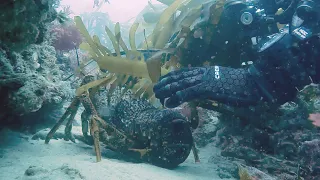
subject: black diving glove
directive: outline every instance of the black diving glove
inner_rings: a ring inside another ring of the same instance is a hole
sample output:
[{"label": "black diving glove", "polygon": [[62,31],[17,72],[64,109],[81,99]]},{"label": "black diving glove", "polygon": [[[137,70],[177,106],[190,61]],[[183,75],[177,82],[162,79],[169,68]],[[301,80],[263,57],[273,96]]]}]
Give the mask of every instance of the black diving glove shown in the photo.
[{"label": "black diving glove", "polygon": [[237,69],[215,66],[209,67],[197,67],[185,68],[171,72],[160,78],[160,80],[154,87],[155,96],[160,100],[162,104],[169,108],[173,108],[185,102],[193,100],[203,100],[208,99],[213,100],[235,106],[239,106],[256,104],[260,97],[258,91],[254,82],[246,69]]}]

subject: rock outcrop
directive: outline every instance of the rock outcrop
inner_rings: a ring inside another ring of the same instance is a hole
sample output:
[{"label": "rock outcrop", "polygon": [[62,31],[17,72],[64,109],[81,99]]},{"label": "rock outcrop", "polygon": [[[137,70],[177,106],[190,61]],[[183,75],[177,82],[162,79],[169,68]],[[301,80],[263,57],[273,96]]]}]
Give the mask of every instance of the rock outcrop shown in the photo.
[{"label": "rock outcrop", "polygon": [[48,27],[58,16],[56,9],[59,2],[58,0],[46,0],[16,1],[11,0],[0,3],[0,10],[2,14],[0,18],[0,101],[2,107],[0,110],[0,124],[21,124],[21,120],[24,115],[28,115],[39,110],[45,106],[54,106],[61,105],[66,98],[67,100],[71,93],[69,83],[61,80],[61,76],[62,72],[56,62],[56,51],[50,44],[47,31]]}]

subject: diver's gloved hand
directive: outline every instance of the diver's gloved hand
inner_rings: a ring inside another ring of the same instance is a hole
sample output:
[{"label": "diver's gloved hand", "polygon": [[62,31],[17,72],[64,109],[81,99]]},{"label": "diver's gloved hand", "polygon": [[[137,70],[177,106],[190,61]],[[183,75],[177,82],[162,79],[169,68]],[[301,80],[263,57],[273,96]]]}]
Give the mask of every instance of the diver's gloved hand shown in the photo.
[{"label": "diver's gloved hand", "polygon": [[154,87],[155,96],[160,100],[162,104],[169,108],[175,107],[185,102],[197,99],[209,99],[233,105],[248,104],[257,103],[257,94],[255,86],[246,69],[237,69],[215,66],[210,67],[199,67],[185,68],[171,72],[161,78],[159,82]]}]

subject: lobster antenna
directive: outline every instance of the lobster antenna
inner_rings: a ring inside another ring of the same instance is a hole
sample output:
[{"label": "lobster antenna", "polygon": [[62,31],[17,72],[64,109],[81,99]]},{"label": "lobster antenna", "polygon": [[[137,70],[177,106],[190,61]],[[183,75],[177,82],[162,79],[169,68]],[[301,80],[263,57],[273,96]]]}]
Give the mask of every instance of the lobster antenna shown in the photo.
[{"label": "lobster antenna", "polygon": [[150,53],[149,48],[146,36],[146,29],[144,29],[144,35],[145,41],[147,48],[147,53],[149,57],[151,52]]},{"label": "lobster antenna", "polygon": [[148,51],[149,49],[148,44],[146,36],[146,30],[144,28],[144,36],[147,48]]}]

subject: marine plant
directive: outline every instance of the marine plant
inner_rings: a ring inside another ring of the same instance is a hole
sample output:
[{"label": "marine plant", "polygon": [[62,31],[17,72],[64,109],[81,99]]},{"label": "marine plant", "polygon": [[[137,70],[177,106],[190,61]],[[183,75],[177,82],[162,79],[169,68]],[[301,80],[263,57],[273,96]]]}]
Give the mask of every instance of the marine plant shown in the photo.
[{"label": "marine plant", "polygon": [[112,48],[112,45],[106,33],[105,32],[105,26],[107,26],[110,28],[114,29],[114,24],[110,19],[109,15],[107,13],[101,12],[86,12],[88,13],[83,13],[78,16],[80,16],[88,31],[90,35],[96,35],[99,37],[101,44],[107,47],[108,48]]},{"label": "marine plant", "polygon": [[79,47],[79,46],[82,41],[82,37],[79,31],[76,26],[72,23],[67,23],[65,24],[60,24],[54,25],[50,31],[50,32],[53,37],[53,45],[57,51],[64,52],[72,50]]},{"label": "marine plant", "polygon": [[[80,45],[80,49],[87,51],[90,55],[98,64],[100,69],[106,70],[110,73],[116,73],[118,80],[114,83],[122,86],[126,83],[130,76],[137,78],[139,78],[135,86],[131,87],[134,91],[137,97],[145,97],[152,102],[156,101],[152,91],[153,85],[161,75],[164,75],[170,71],[170,68],[178,68],[179,66],[177,60],[176,52],[180,45],[182,47],[187,32],[189,32],[192,25],[199,16],[202,8],[201,2],[189,0],[177,0],[170,5],[162,14],[152,33],[146,38],[146,40],[137,47],[135,43],[135,33],[140,23],[134,23],[130,29],[129,36],[129,42],[131,49],[125,44],[121,36],[119,23],[117,23],[114,30],[115,34],[106,26],[105,30],[111,41],[116,52],[111,52],[111,50],[101,44],[101,42],[97,35],[91,37],[82,21],[80,17],[76,16],[75,19],[76,26],[78,27],[84,38],[85,42]],[[213,13],[213,21],[218,21],[221,10],[224,0],[220,0],[214,7],[217,12]],[[175,32],[179,32],[179,34],[171,43],[167,44],[170,38]],[[146,59],[145,56],[138,48],[140,48],[147,52],[150,57]],[[181,11],[180,15],[176,18],[176,11]],[[121,48],[123,51],[124,56],[121,53]],[[158,50],[162,50],[157,52],[151,50]],[[171,54],[170,58],[167,57]]]}]

